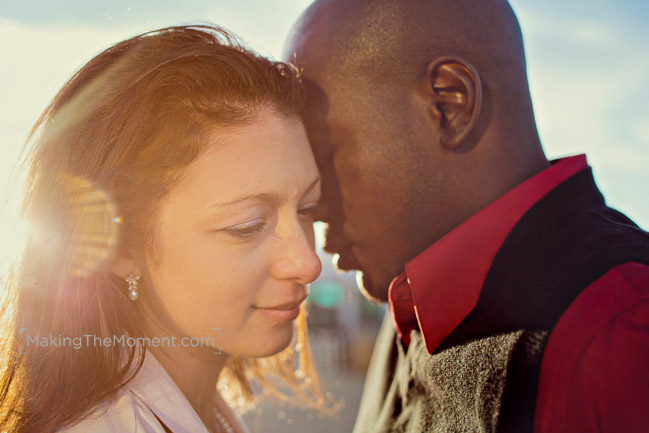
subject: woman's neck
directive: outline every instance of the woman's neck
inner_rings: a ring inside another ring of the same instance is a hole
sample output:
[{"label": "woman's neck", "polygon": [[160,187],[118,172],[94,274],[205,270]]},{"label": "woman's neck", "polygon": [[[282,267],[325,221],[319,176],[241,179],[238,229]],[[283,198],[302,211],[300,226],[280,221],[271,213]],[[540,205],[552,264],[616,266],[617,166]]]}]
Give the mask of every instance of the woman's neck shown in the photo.
[{"label": "woman's neck", "polygon": [[209,353],[211,349],[201,347],[200,352],[192,348],[151,348],[153,353],[182,392],[203,422],[208,428],[214,425],[214,408],[217,395],[216,385],[221,371],[227,360],[227,355]]}]

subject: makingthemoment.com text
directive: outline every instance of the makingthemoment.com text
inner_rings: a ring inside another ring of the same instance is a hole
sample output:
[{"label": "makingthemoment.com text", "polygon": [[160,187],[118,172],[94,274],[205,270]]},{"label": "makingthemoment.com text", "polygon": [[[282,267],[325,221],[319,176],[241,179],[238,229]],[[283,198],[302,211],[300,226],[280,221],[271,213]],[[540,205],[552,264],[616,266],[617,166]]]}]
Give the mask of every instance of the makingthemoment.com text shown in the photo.
[{"label": "makingthemoment.com text", "polygon": [[23,345],[21,348],[23,353],[30,347],[50,347],[71,348],[78,350],[84,347],[112,347],[120,345],[131,347],[139,346],[144,347],[171,347],[169,348],[182,347],[192,348],[201,347],[215,347],[215,341],[214,337],[181,337],[179,338],[174,335],[167,337],[134,337],[123,335],[99,336],[92,334],[85,334],[75,337],[49,334],[45,336],[39,335],[25,335],[25,327],[20,331],[23,336]]}]

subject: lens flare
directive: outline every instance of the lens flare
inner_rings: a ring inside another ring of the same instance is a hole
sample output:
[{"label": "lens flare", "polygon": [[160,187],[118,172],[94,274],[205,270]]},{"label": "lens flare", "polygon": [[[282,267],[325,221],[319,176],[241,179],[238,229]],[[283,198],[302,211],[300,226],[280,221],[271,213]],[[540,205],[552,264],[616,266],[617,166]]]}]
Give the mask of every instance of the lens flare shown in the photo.
[{"label": "lens flare", "polygon": [[88,181],[78,177],[63,175],[59,177],[63,189],[62,196],[67,198],[66,211],[71,227],[70,247],[66,256],[66,263],[73,274],[82,277],[88,275],[102,263],[113,255],[118,239],[121,220],[114,203],[108,193],[95,187]]}]

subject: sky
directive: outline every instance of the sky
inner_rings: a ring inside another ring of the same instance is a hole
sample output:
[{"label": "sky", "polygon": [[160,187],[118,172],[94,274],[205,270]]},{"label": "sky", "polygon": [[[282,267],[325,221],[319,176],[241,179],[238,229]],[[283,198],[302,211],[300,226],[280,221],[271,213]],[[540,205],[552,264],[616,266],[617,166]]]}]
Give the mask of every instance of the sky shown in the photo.
[{"label": "sky", "polygon": [[[645,229],[649,228],[649,82],[649,3],[645,0],[619,0],[615,2],[600,0],[511,0],[512,5],[520,20],[526,46],[529,79],[538,127],[546,154],[551,159],[579,153],[586,153],[596,179],[609,204],[625,212]],[[56,0],[0,0],[0,188],[4,211],[0,217],[0,234],[4,247],[0,247],[0,262],[6,258],[21,232],[12,225],[17,206],[16,193],[3,187],[15,176],[10,171],[29,130],[47,104],[72,73],[98,52],[119,41],[145,31],[169,25],[208,22],[216,23],[234,32],[263,54],[279,58],[286,37],[293,23],[312,0],[183,0]]]}]

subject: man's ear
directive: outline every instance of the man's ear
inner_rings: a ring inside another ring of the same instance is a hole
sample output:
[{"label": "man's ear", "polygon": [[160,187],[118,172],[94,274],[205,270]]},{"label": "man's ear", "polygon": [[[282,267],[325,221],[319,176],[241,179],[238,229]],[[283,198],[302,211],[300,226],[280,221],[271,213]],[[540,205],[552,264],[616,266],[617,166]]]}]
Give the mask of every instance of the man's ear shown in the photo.
[{"label": "man's ear", "polygon": [[449,56],[436,58],[428,65],[419,85],[419,94],[423,96],[428,104],[431,119],[439,130],[441,144],[449,150],[454,150],[460,147],[474,128],[480,115],[482,99],[482,87],[480,77],[476,69],[468,62],[459,57]]}]

